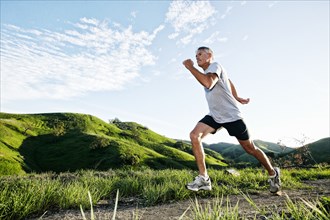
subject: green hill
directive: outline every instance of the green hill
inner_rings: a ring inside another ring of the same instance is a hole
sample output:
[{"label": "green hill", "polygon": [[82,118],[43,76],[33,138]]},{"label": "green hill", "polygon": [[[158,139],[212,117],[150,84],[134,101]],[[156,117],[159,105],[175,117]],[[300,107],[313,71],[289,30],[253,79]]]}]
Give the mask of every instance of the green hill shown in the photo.
[{"label": "green hill", "polygon": [[[158,134],[143,126],[133,122],[122,122],[117,119],[107,123],[94,116],[82,114],[68,113],[26,114],[16,114],[0,113],[0,175],[21,174],[28,172],[44,172],[51,171],[55,172],[72,171],[83,169],[91,169],[104,170],[126,166],[140,167],[145,166],[157,169],[172,168],[176,169],[191,168],[196,169],[195,161],[191,149],[191,145],[184,142],[171,139]],[[206,162],[208,167],[218,168],[226,165],[223,161],[223,157],[218,153],[212,150],[206,150]]]},{"label": "green hill", "polygon": [[329,163],[330,165],[330,138],[326,138],[322,139],[310,144],[309,145],[308,147],[311,152],[312,157],[316,160],[317,163]]},{"label": "green hill", "polygon": [[[296,164],[301,160],[300,164],[307,165],[313,165],[321,163],[330,163],[330,138],[325,138],[318,141],[309,144],[303,147],[298,148],[294,148],[284,147],[278,144],[273,143],[259,140],[255,140],[255,145],[261,149],[270,157],[274,159],[282,158],[282,161],[289,160],[294,163],[290,164]],[[235,145],[236,144],[221,143],[221,142],[216,144],[207,145],[205,146],[221,154],[228,162],[239,163],[258,163],[258,161],[252,156],[246,153],[242,147],[239,144]]]},{"label": "green hill", "polygon": [[296,149],[292,152],[284,156],[283,158],[289,160],[293,161],[299,164],[300,165],[310,165],[324,163],[330,164],[330,138],[325,138],[312,143],[311,143]]}]

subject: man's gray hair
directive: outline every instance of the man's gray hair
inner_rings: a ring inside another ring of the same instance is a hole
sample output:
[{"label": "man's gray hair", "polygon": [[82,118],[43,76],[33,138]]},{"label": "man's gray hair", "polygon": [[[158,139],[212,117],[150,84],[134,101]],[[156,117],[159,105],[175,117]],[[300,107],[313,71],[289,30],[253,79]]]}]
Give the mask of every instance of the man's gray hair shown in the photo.
[{"label": "man's gray hair", "polygon": [[205,46],[202,46],[198,48],[196,52],[199,50],[202,50],[206,52],[206,53],[210,53],[212,57],[213,60],[214,57],[213,52],[210,48]]}]

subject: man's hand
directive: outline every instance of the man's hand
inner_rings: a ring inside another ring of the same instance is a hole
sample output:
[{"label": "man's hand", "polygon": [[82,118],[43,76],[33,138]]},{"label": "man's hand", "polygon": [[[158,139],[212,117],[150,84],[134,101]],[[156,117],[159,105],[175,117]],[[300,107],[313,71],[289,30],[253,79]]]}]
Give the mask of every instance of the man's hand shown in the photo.
[{"label": "man's hand", "polygon": [[242,104],[248,104],[250,100],[249,98],[246,99],[238,97],[235,99]]},{"label": "man's hand", "polygon": [[192,67],[193,69],[194,63],[191,59],[186,59],[188,60],[183,61],[183,64],[189,71]]}]

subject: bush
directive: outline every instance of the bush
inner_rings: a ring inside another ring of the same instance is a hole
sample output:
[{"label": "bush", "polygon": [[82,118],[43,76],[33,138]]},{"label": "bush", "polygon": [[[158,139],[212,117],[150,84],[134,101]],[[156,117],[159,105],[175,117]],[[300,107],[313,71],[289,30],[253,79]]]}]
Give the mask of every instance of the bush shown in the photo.
[{"label": "bush", "polygon": [[97,149],[104,148],[110,145],[111,141],[107,138],[103,137],[96,137],[94,141],[90,144],[90,149],[94,149],[92,150]]},{"label": "bush", "polygon": [[140,162],[140,157],[138,155],[126,153],[122,153],[124,154],[120,155],[120,159],[122,160],[122,163],[129,165],[130,165],[134,166],[139,164]]},{"label": "bush", "polygon": [[56,119],[53,126],[53,134],[56,136],[62,136],[66,133],[65,124],[63,121],[60,121]]}]

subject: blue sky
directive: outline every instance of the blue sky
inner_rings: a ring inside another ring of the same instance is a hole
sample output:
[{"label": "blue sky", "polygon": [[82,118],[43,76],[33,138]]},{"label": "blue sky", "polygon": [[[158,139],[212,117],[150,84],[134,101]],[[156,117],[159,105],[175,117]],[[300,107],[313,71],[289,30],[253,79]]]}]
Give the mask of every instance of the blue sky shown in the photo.
[{"label": "blue sky", "polygon": [[[1,112],[18,113],[69,112],[87,113],[98,117],[106,121],[117,118],[123,121],[135,121],[169,138],[189,139],[189,132],[208,111],[203,89],[184,67],[181,62],[189,57],[194,60],[196,47],[209,45],[214,51],[216,60],[226,68],[230,79],[234,82],[240,96],[251,98],[250,104],[240,107],[253,138],[276,142],[282,139],[291,145],[293,140],[306,138],[311,141],[329,136],[329,1],[63,1],[1,1]],[[216,134],[206,138],[205,142],[237,142],[223,130]]]}]

